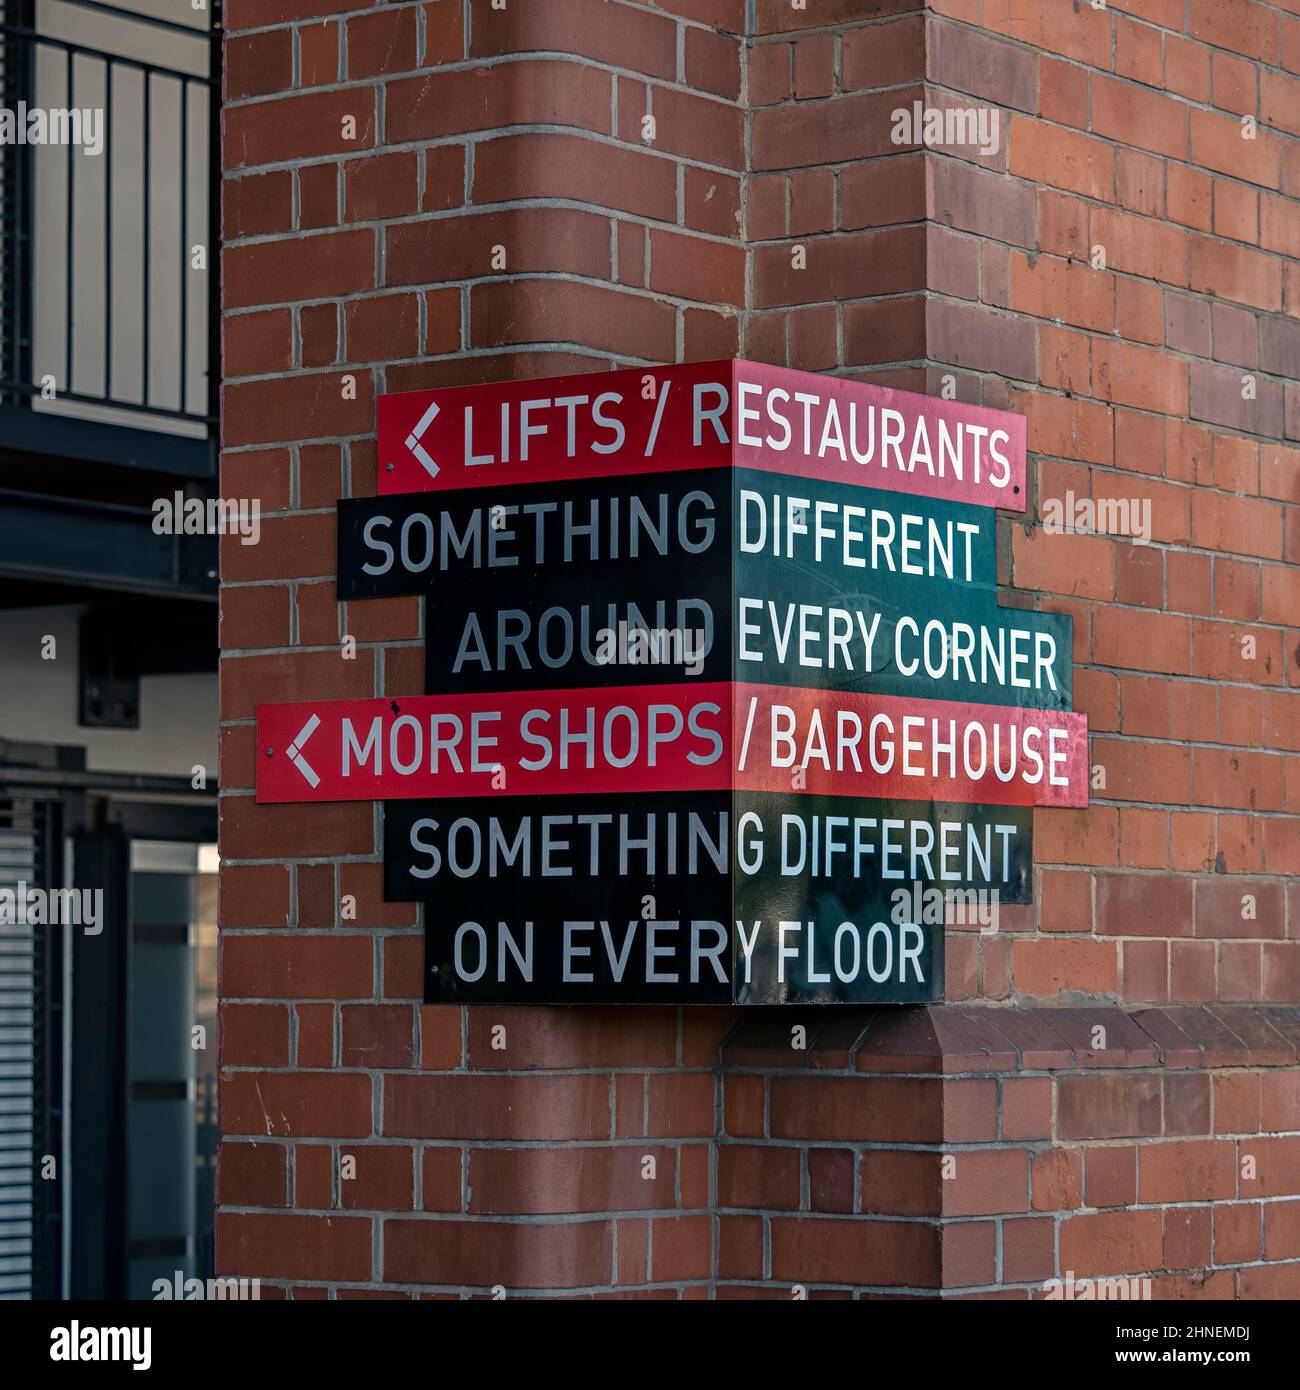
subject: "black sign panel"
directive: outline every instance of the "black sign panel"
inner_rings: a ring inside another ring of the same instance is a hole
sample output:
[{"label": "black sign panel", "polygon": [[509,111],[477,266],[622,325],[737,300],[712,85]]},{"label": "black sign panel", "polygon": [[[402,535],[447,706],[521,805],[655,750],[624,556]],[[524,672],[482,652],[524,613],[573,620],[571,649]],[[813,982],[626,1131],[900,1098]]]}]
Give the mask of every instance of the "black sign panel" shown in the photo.
[{"label": "black sign panel", "polygon": [[425,902],[426,1002],[838,1003],[933,1000],[942,997],[943,921],[959,911],[980,931],[996,931],[999,904],[1029,901],[1032,815],[1030,808],[956,806],[758,793],[714,792],[637,797],[503,797],[384,803],[385,896]]},{"label": "black sign panel", "polygon": [[730,543],[731,469],[709,470],[521,486],[342,500],[338,503],[338,594],[341,599],[428,593],[483,605],[517,601],[525,585],[557,583],[565,573],[586,577],[596,598],[603,584],[662,564],[665,576],[705,567],[727,572]]},{"label": "black sign panel", "polygon": [[[945,924],[996,933],[1000,906],[1031,901],[1033,805],[981,804],[1004,796],[1041,805],[1086,805],[1086,726],[1071,710],[1070,617],[999,603],[995,507],[1025,500],[1024,422],[1015,416],[736,363],[723,373],[686,368],[384,398],[382,486],[424,488],[338,503],[338,598],[416,595],[422,597],[427,691],[417,715],[385,699],[260,712],[259,799],[285,801],[388,794],[383,816],[385,896],[424,904],[426,1002],[751,1004],[916,1002],[942,999]],[[658,751],[654,719],[681,720],[695,681],[709,717],[709,756]],[[457,750],[468,727],[470,747],[496,750],[463,777]],[[1017,778],[1045,740],[1062,755]],[[1038,721],[996,718],[1009,709],[1048,712]],[[945,804],[908,797],[967,796],[973,804]]]},{"label": "black sign panel", "polygon": [[710,471],[341,501],[338,531],[340,599],[411,593],[426,595],[426,690],[445,694],[729,680],[1059,709],[1071,707],[1070,624],[1067,615],[1001,607],[997,601],[992,515],[976,506],[748,469]]}]

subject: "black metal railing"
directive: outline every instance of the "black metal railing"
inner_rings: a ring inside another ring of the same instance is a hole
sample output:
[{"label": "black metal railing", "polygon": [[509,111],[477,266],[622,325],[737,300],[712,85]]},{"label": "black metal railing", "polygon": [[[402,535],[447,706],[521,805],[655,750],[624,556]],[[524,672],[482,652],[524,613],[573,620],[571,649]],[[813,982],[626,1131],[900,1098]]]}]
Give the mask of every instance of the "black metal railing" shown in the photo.
[{"label": "black metal railing", "polygon": [[[220,0],[194,12],[194,25],[150,13],[151,0],[0,0],[0,103],[19,124],[52,112],[71,112],[60,132],[80,140],[0,144],[0,447],[39,448],[44,437],[67,441],[67,424],[93,425],[102,444],[104,425],[140,432],[124,458],[109,447],[107,459],[193,475],[209,473],[216,437],[219,347],[219,206]],[[94,434],[75,453],[95,457]],[[210,467],[194,467],[198,444]]]}]

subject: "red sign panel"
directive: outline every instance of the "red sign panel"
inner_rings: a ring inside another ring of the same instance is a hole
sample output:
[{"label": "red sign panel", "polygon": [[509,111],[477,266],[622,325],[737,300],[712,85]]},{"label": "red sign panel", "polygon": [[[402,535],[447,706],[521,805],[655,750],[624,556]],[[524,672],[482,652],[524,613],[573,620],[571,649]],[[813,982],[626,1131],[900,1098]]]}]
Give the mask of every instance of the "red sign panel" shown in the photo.
[{"label": "red sign panel", "polygon": [[710,362],[383,395],[378,400],[379,493],[445,490],[734,465],[1016,510],[1025,509],[1025,418],[975,405],[736,360]]},{"label": "red sign panel", "polygon": [[722,682],[682,685],[294,703],[258,707],[258,802],[294,802],[509,795],[594,794],[727,789],[1034,806],[1087,805],[1086,717],[1080,713]]}]

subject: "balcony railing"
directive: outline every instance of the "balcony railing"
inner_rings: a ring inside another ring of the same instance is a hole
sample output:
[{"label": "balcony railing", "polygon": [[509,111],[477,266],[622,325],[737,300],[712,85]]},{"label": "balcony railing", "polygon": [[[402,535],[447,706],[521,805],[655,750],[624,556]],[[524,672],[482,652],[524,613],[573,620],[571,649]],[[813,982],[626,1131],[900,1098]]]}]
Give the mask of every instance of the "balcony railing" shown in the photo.
[{"label": "balcony railing", "polygon": [[219,0],[199,11],[158,0],[0,0],[0,107],[9,114],[15,143],[0,144],[0,448],[150,469],[202,480],[214,477],[219,353]]}]

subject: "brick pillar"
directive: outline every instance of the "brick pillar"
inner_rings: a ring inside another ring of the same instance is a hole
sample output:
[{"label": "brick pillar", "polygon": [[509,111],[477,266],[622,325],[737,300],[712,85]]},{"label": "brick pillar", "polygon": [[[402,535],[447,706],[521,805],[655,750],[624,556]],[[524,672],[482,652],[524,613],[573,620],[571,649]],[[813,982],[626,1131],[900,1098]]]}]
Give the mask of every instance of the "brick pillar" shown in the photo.
[{"label": "brick pillar", "polygon": [[420,1008],[422,940],[413,905],[382,902],[376,811],[369,806],[259,808],[252,802],[253,702],[319,696],[423,693],[420,601],[408,598],[338,605],[333,583],[335,499],[375,493],[374,397],[377,392],[737,353],[747,260],[741,238],[743,3],[722,0],[652,7],[574,0],[381,5],[353,15],[334,4],[290,0],[269,14],[261,3],[228,5],[225,494],[260,495],[269,512],[261,546],[223,553],[223,1128],[220,1265],[255,1272],[302,1297],[378,1287],[707,1289],[713,1267],[710,1177],[717,1045],[730,1020],[723,1011]]},{"label": "brick pillar", "polygon": [[[1156,1295],[1293,1296],[1300,1290],[1294,1211],[1300,1167],[1300,747],[1296,564],[1300,551],[1300,367],[1297,121],[1300,19],[1254,0],[1051,8],[1024,0],[756,0],[523,0],[416,3],[226,0],[224,496],[262,499],[262,544],[224,543],[222,561],[222,1126],[217,1265],[293,1298],[569,1289],[674,1297],[899,1292],[1028,1297],[1054,1276],[1152,1276]],[[1077,694],[1105,780],[1088,812],[1038,812],[1034,905],[1004,910],[996,935],[949,928],[947,1005],[759,1017],[722,1010],[422,1008],[417,909],[382,901],[377,808],[255,806],[255,702],[423,692],[422,604],[411,597],[340,605],[334,593],[334,501],[374,493],[376,392],[735,354],[1021,410],[1029,418],[1030,494],[1026,518],[1000,521],[1001,600],[1073,615]],[[892,142],[892,112],[924,105],[998,111],[995,152]],[[1043,506],[1066,496],[1151,502],[1151,541],[1047,533]]]}]

